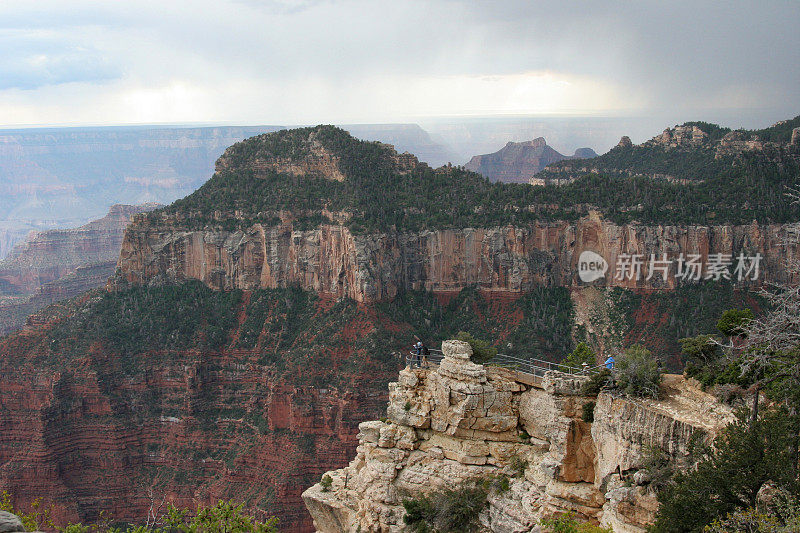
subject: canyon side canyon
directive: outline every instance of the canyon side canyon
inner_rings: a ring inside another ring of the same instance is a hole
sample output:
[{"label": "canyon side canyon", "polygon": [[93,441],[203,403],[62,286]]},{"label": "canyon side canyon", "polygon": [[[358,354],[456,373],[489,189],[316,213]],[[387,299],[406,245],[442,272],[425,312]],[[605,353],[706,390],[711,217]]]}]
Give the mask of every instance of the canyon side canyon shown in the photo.
[{"label": "canyon side canyon", "polygon": [[[531,391],[480,368],[469,379],[455,362],[442,378],[405,371],[388,392],[416,335],[433,345],[466,329],[513,354],[560,360],[580,340],[588,340],[599,354],[642,341],[674,368],[681,364],[676,338],[704,333],[725,307],[759,306],[751,292],[759,281],[788,281],[784,265],[797,258],[797,208],[765,194],[748,197],[753,206],[776,205],[774,212],[748,211],[748,220],[709,222],[706,205],[683,213],[684,195],[661,211],[639,209],[640,199],[631,195],[623,209],[603,205],[605,190],[569,185],[556,188],[496,184],[458,167],[431,168],[383,144],[358,141],[337,128],[322,126],[258,136],[230,147],[217,162],[217,174],[194,193],[168,207],[136,215],[124,233],[114,274],[106,285],[35,313],[21,330],[0,340],[0,485],[23,506],[42,496],[58,521],[97,521],[101,510],[133,523],[147,515],[150,490],[186,507],[232,497],[257,516],[277,515],[284,530],[307,532],[333,519],[346,523],[397,525],[395,490],[422,464],[462,477],[478,467],[504,469],[512,452],[529,456],[530,468],[513,481],[510,495],[491,503],[496,523],[528,524],[546,510],[571,507],[587,517],[637,529],[650,514],[647,496],[613,478],[617,467],[632,475],[643,439],[653,437],[678,456],[695,427],[713,433],[718,424],[689,418],[710,407],[705,396],[677,377],[671,382],[673,398],[688,398],[694,407],[678,416],[663,406],[599,396],[593,426],[579,424],[575,414],[585,399],[560,389]],[[674,258],[695,253],[706,264],[714,254],[761,256],[761,278],[676,283],[673,269],[667,279],[615,279],[613,265],[629,254]],[[586,249],[598,253],[611,265],[606,280],[585,284],[576,276],[579,254]],[[487,424],[485,439],[464,434],[457,410],[494,395],[499,412],[469,414],[470,423]],[[344,468],[356,456],[356,461],[335,477],[333,492],[309,495],[310,515],[300,495],[326,472]],[[436,400],[447,387],[472,391],[461,406]],[[780,164],[792,169],[797,151],[785,141]],[[521,424],[535,440],[521,448],[516,431]],[[361,495],[340,484],[342,474],[366,490]],[[719,218],[728,199],[709,197]],[[389,422],[358,425],[384,416],[389,401]],[[622,416],[633,420],[629,426],[614,425]],[[597,194],[593,205],[580,194]],[[620,177],[620,190],[634,182]],[[397,411],[407,399],[413,409]]]}]

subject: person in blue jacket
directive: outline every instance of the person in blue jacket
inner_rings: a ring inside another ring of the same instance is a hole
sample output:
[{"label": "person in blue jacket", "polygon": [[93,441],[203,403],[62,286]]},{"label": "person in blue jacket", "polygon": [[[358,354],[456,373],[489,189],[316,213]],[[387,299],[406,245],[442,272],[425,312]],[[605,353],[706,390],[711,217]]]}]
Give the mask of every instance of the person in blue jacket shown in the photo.
[{"label": "person in blue jacket", "polygon": [[615,361],[613,357],[614,356],[609,356],[604,363],[607,369],[612,370],[613,370],[614,365]]}]

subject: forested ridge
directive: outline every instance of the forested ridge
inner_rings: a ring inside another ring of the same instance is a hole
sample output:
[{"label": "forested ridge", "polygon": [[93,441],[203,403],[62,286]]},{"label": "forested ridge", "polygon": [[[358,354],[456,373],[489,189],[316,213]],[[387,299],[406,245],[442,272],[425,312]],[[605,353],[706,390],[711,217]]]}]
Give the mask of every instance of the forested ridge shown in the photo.
[{"label": "forested ridge", "polygon": [[[700,146],[689,149],[668,149],[651,142],[629,147],[621,146],[591,160],[592,172],[579,172],[580,160],[565,162],[545,171],[564,177],[566,167],[574,181],[566,185],[531,186],[526,184],[490,183],[488,179],[459,167],[432,168],[418,163],[409,170],[400,166],[395,151],[388,145],[355,139],[343,130],[329,125],[268,133],[236,144],[225,153],[226,165],[198,190],[161,211],[148,215],[155,222],[164,214],[180,215],[183,223],[197,228],[212,224],[235,228],[258,223],[273,225],[280,223],[277,212],[295,212],[295,223],[301,230],[332,221],[322,211],[348,214],[347,226],[356,233],[526,224],[539,220],[574,220],[596,209],[616,223],[638,222],[645,224],[732,224],[793,222],[800,218],[800,208],[790,202],[785,193],[800,177],[800,150],[785,144],[718,158],[710,146]],[[293,160],[314,157],[309,148],[313,141],[334,156],[345,179],[341,182],[313,174],[298,176],[257,167],[256,162],[273,159]],[[771,128],[746,133],[784,142],[798,118]],[[686,123],[699,126],[714,140],[731,130],[707,123]],[[667,175],[680,180],[656,179],[652,175]]]}]

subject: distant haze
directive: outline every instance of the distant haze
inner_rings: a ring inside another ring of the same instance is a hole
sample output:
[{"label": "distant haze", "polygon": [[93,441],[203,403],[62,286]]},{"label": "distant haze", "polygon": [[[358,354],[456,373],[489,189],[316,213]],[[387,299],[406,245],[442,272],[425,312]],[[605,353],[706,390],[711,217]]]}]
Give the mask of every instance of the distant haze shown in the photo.
[{"label": "distant haze", "polygon": [[[665,125],[690,120],[722,120],[732,126],[761,127],[796,113],[800,95],[800,3],[792,1],[754,2],[645,1],[631,2],[513,1],[267,0],[193,0],[118,2],[95,0],[6,0],[0,4],[0,127],[17,125],[196,124],[428,123],[434,117],[538,116],[647,117]],[[450,126],[428,131],[447,137]],[[560,150],[571,150],[549,137],[548,141]],[[465,156],[475,148],[456,148]],[[605,138],[596,148],[609,145]]]}]

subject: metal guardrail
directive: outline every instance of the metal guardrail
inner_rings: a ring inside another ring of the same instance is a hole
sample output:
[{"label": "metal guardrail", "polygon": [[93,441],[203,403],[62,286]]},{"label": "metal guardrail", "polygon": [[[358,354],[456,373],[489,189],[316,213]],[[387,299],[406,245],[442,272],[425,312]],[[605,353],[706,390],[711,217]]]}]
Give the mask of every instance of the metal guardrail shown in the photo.
[{"label": "metal guardrail", "polygon": [[[578,369],[565,365],[535,358],[525,359],[503,354],[498,354],[485,364],[505,368],[540,378],[548,371],[553,370],[572,375],[591,375],[596,373],[605,366],[600,365]],[[439,364],[444,357],[442,351],[437,349],[429,349],[429,355],[418,355],[415,351],[411,351],[406,357],[406,364],[412,367],[428,367],[434,364]]]},{"label": "metal guardrail", "polygon": [[419,355],[414,351],[410,352],[406,357],[406,366],[426,368],[433,364],[438,365],[443,360],[444,356],[441,350],[429,349],[430,354],[424,355]]}]

